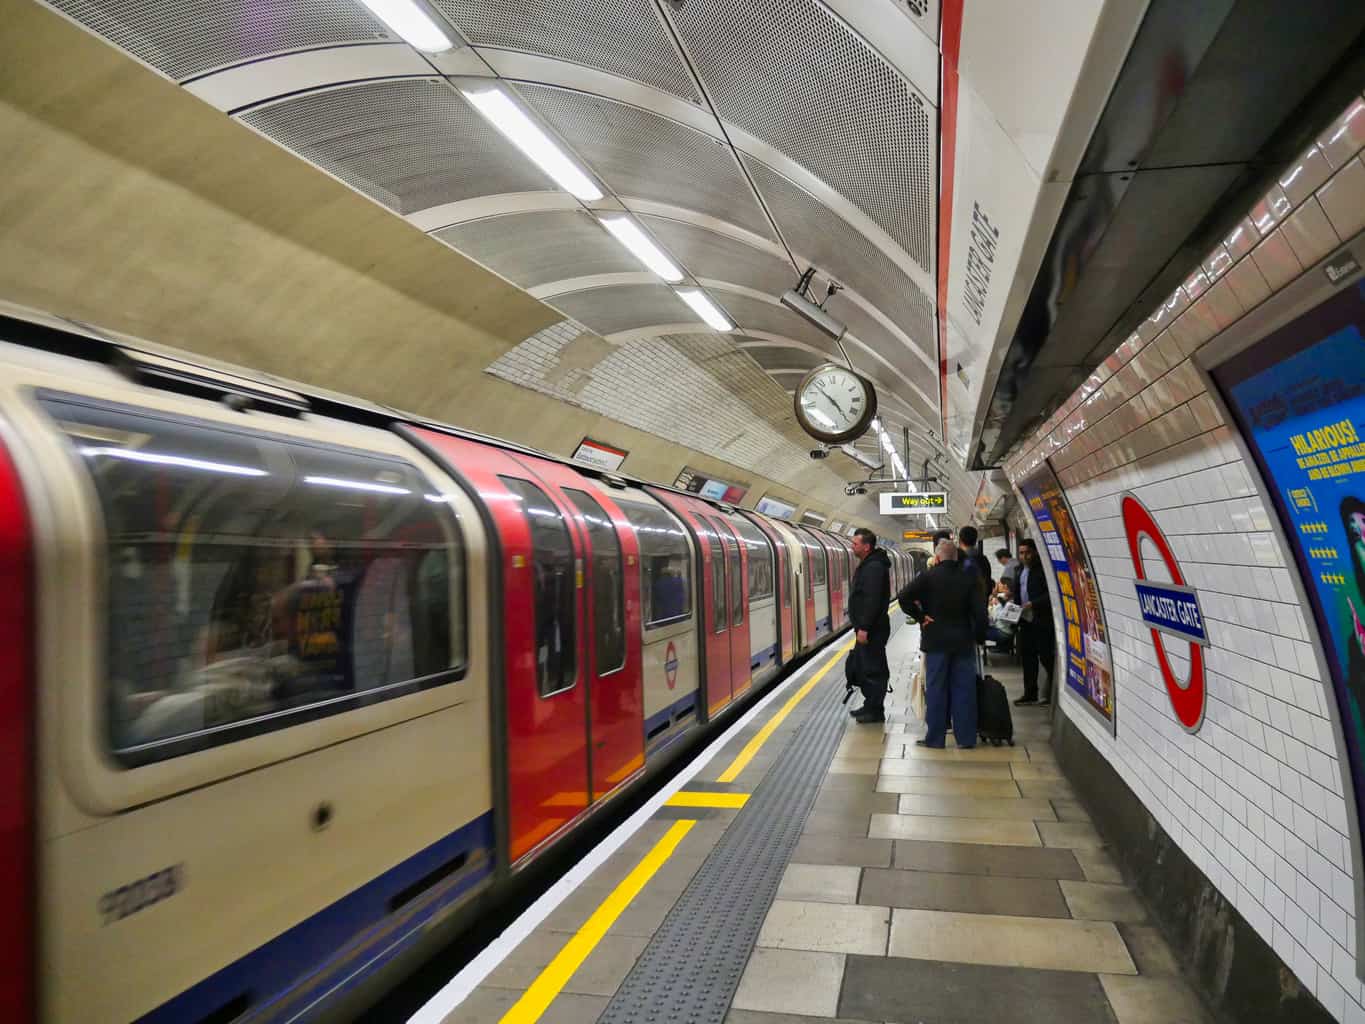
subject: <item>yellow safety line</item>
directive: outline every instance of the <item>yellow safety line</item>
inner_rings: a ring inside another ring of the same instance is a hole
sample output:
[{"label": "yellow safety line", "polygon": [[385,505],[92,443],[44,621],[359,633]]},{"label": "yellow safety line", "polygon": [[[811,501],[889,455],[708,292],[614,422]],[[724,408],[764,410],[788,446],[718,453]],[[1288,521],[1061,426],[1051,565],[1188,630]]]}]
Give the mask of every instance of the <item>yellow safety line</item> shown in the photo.
[{"label": "yellow safety line", "polygon": [[679,791],[666,801],[666,806],[702,808],[724,808],[733,809],[742,808],[749,798],[749,794],[693,791]]},{"label": "yellow safety line", "polygon": [[545,1012],[577,969],[591,953],[612,925],[669,857],[696,822],[692,820],[681,820],[676,822],[622,882],[617,886],[501,1019],[500,1024],[534,1024]]},{"label": "yellow safety line", "polygon": [[855,640],[851,639],[835,651],[835,656],[818,672],[795,692],[782,707],[749,742],[718,778],[717,782],[726,783],[733,782],[747,766],[770,736],[801,701],[831,670],[839,661],[839,656],[844,654],[853,647]]}]

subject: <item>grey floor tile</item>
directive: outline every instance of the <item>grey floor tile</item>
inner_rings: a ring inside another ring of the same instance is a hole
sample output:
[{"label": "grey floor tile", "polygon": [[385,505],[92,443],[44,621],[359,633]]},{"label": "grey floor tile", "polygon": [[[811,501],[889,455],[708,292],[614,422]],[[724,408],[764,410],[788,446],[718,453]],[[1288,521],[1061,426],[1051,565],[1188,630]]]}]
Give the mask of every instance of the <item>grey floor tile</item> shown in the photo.
[{"label": "grey floor tile", "polygon": [[1013,776],[1008,763],[978,763],[963,761],[935,761],[919,759],[887,757],[880,762],[880,773],[883,779],[892,776],[933,777],[966,779],[1011,780]]},{"label": "grey floor tile", "polygon": [[[679,897],[679,892],[652,889],[648,884],[622,912],[608,930],[608,934],[650,937],[654,934]],[[612,890],[596,888],[581,888],[568,898],[546,918],[541,927],[547,930],[572,933],[577,931],[607,898]]]},{"label": "grey floor tile", "polygon": [[858,903],[877,906],[1033,917],[1064,918],[1071,916],[1057,881],[1050,879],[986,876],[883,869],[866,869],[858,895]]},{"label": "grey floor tile", "polygon": [[857,903],[862,868],[850,866],[823,865],[794,862],[787,864],[775,898],[781,900],[846,904]]},{"label": "grey floor tile", "polygon": [[749,1010],[783,1014],[818,1015],[833,1017],[837,1012],[837,1005],[845,958],[842,954],[801,950],[756,948],[751,955],[732,1004],[733,1010]]},{"label": "grey floor tile", "polygon": [[1212,1024],[1212,1018],[1189,985],[1178,977],[1128,977],[1102,976],[1101,981],[1119,1024]]},{"label": "grey floor tile", "polygon": [[888,794],[921,795],[939,797],[965,797],[1007,799],[1020,797],[1019,785],[1012,780],[1003,778],[995,779],[936,777],[901,775],[888,775],[878,778],[877,791]]},{"label": "grey floor tile", "polygon": [[951,818],[921,815],[875,814],[871,818],[869,836],[876,838],[885,838],[1016,846],[1042,846],[1037,828],[1056,823],[966,818]]},{"label": "grey floor tile", "polygon": [[1181,975],[1181,968],[1172,949],[1156,926],[1121,922],[1116,925],[1141,975],[1145,977],[1152,976]]},{"label": "grey floor tile", "polygon": [[835,792],[875,792],[877,785],[877,776],[874,768],[874,773],[832,773],[826,776],[819,792],[821,796]]},{"label": "grey floor tile", "polygon": [[1104,848],[1105,842],[1091,823],[1079,822],[1047,822],[1039,821],[1036,826],[1045,846],[1078,850],[1092,850]]},{"label": "grey floor tile", "polygon": [[911,961],[849,956],[838,1011],[846,1017],[910,1024],[943,1024],[1041,1022],[1052,1024],[1114,1024],[1102,987],[1094,974],[942,962],[929,960]]},{"label": "grey floor tile", "polygon": [[793,851],[792,861],[813,864],[829,864],[868,867],[889,867],[892,859],[892,840],[826,835],[803,835]]},{"label": "grey floor tile", "polygon": [[872,1022],[858,1021],[845,1018],[837,1018],[791,1014],[778,1014],[744,1010],[732,1010],[724,1019],[723,1024],[872,1024]]},{"label": "grey floor tile", "polygon": [[[475,989],[463,1003],[444,1019],[443,1024],[499,1024],[506,1012],[520,999],[522,992],[512,990],[480,987]],[[561,993],[539,1019],[538,1024],[594,1024],[611,1001],[605,997],[566,993]]]},{"label": "grey floor tile", "polygon": [[876,813],[895,813],[898,805],[898,794],[879,792],[838,792],[818,795],[812,809],[812,813],[839,813],[869,815]]},{"label": "grey floor tile", "polygon": [[1147,920],[1146,909],[1134,893],[1124,885],[1108,884],[1085,881],[1062,881],[1061,887],[1072,916],[1078,919],[1138,923]]},{"label": "grey floor tile", "polygon": [[[567,993],[602,996],[612,996],[649,942],[644,936],[606,935],[564,986]],[[485,979],[484,985],[491,988],[507,988],[522,991],[529,987],[569,940],[569,934],[536,929]]]},{"label": "grey floor tile", "polygon": [[971,914],[895,908],[888,954],[894,957],[1095,973],[1137,974],[1125,944],[1112,923],[985,914]]},{"label": "grey floor tile", "polygon": [[1057,819],[1064,822],[1091,822],[1092,820],[1089,814],[1080,802],[1072,799],[1052,798],[1051,803],[1055,811]]},{"label": "grey floor tile", "polygon": [[802,835],[831,835],[857,837],[867,837],[869,833],[869,825],[872,815],[867,812],[841,810],[819,812],[814,810],[808,815]]},{"label": "grey floor tile", "polygon": [[867,906],[777,900],[771,905],[756,944],[761,947],[804,950],[846,954],[885,955],[891,913],[888,908]]},{"label": "grey floor tile", "polygon": [[1083,870],[1085,879],[1092,882],[1115,884],[1122,884],[1124,880],[1118,865],[1108,853],[1102,849],[1090,849],[1076,848],[1071,851]]},{"label": "grey floor tile", "polygon": [[1030,847],[988,846],[966,843],[902,841],[896,841],[893,862],[895,868],[974,875],[1010,876],[1027,878],[1080,879],[1085,877],[1072,850]]},{"label": "grey floor tile", "polygon": [[1032,821],[1056,821],[1056,816],[1050,801],[1018,798],[998,798],[963,796],[930,796],[918,794],[902,794],[897,813],[904,815],[926,815],[930,816]]},{"label": "grey floor tile", "polygon": [[1069,782],[1061,778],[1050,778],[1046,779],[1020,779],[1016,782],[1022,795],[1027,798],[1058,799],[1072,800],[1076,799],[1076,792]]}]

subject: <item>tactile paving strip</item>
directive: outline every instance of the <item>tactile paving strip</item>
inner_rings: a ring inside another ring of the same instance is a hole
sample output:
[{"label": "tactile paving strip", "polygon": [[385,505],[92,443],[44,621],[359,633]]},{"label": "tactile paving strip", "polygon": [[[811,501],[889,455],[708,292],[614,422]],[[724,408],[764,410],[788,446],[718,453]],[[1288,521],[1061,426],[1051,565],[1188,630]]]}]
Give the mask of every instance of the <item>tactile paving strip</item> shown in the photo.
[{"label": "tactile paving strip", "polygon": [[650,942],[599,1019],[600,1024],[673,1024],[720,1024],[726,1016],[763,923],[844,730],[843,672],[837,669],[812,693],[810,710],[738,816],[734,819]]}]

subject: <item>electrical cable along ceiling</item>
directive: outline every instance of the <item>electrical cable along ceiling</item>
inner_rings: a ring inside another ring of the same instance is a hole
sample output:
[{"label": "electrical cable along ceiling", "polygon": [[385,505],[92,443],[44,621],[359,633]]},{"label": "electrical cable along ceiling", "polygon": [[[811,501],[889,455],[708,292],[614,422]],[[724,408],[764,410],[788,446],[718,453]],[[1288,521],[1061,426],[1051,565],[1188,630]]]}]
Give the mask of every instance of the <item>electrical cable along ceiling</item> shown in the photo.
[{"label": "electrical cable along ceiling", "polygon": [[[840,353],[837,344],[776,301],[808,265],[817,268],[817,299],[831,279],[842,286],[827,308],[849,327],[843,344],[856,368],[877,383],[883,425],[898,444],[909,427],[912,467],[938,450],[925,434],[940,420],[935,305],[937,178],[937,68],[909,68],[895,46],[883,53],[836,12],[887,35],[922,33],[937,46],[936,5],[868,0],[851,15],[846,0],[426,0],[414,9],[449,46],[409,46],[385,9],[411,0],[47,0],[54,8],[288,149],[619,346],[669,339],[670,352],[683,351],[692,335],[770,373],[761,399],[751,379],[741,390],[749,410],[783,436],[793,437],[789,394],[804,370]],[[492,89],[586,180],[577,189],[547,170],[476,101]],[[614,214],[665,262],[648,266],[604,228]],[[969,508],[975,487],[966,474],[950,471],[955,508]],[[643,381],[627,382],[607,414],[625,420],[620,404],[644,394]],[[825,464],[848,479],[864,472],[841,455]],[[734,358],[712,359],[709,372],[736,374]],[[634,359],[623,362],[637,375],[664,370]],[[523,365],[513,379],[537,387]],[[680,279],[659,277],[660,265],[676,269]],[[870,434],[861,447],[877,452],[878,438]],[[556,393],[563,381],[538,382]],[[583,401],[580,387],[564,400]]]}]

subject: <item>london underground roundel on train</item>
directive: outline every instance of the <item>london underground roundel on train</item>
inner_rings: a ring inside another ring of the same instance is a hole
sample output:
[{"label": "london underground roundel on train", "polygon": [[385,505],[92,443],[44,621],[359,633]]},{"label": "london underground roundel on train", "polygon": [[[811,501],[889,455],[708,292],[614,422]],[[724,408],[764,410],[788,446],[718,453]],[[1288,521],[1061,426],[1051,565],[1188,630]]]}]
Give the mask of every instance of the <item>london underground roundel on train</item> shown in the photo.
[{"label": "london underground roundel on train", "polygon": [[[1145,506],[1133,494],[1123,494],[1121,501],[1122,519],[1136,578],[1134,582],[1141,618],[1150,628],[1159,666],[1176,718],[1187,731],[1196,732],[1203,721],[1206,699],[1206,683],[1203,650],[1208,641],[1197,593],[1188,585],[1168,541]],[[1173,582],[1168,583],[1147,579],[1140,543],[1145,536],[1155,546]],[[1170,663],[1163,635],[1188,643],[1189,677],[1183,681],[1178,679]]]}]

